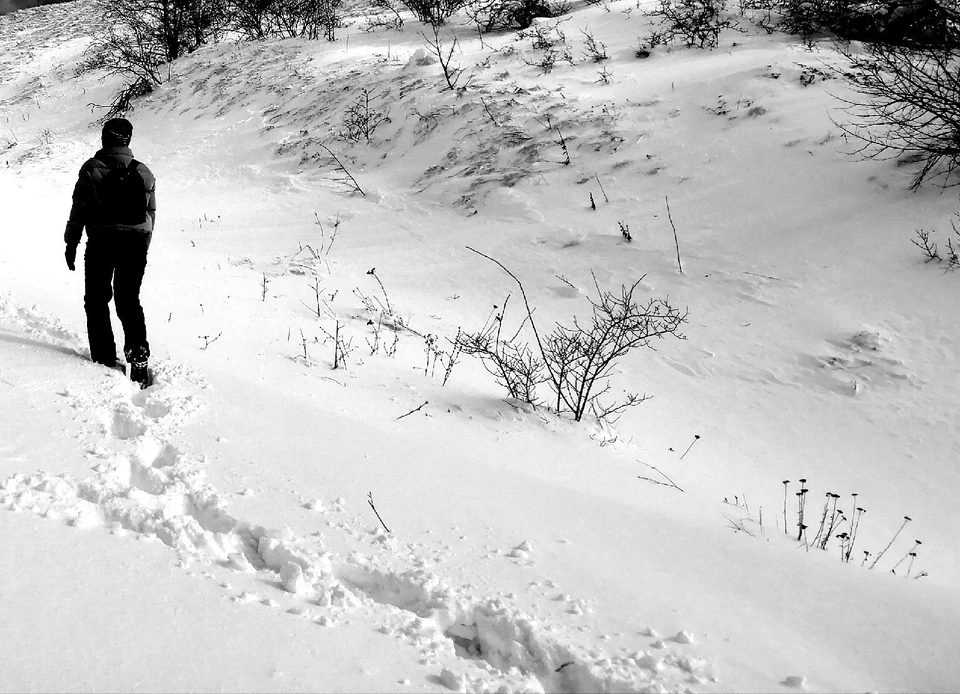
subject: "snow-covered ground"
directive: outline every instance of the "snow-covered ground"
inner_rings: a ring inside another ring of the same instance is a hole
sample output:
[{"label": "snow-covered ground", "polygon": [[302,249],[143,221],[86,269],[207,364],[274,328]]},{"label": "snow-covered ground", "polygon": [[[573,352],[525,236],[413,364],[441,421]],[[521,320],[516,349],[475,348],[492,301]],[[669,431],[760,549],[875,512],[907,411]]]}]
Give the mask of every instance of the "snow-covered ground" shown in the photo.
[{"label": "snow-covered ground", "polygon": [[[334,43],[287,40],[203,48],[173,66],[170,80],[136,107],[132,148],[158,177],[159,213],[143,293],[157,382],[146,391],[87,361],[81,274],[66,271],[61,237],[77,168],[99,145],[97,118],[119,83],[72,72],[92,32],[91,3],[84,1],[18,12],[0,19],[0,234],[0,587],[0,690],[625,691],[956,691],[960,686],[960,547],[955,539],[960,501],[958,278],[925,264],[910,241],[916,228],[947,230],[956,194],[935,188],[909,193],[910,166],[857,160],[834,120],[846,87],[823,69],[838,59],[826,48],[811,53],[785,36],[731,32],[716,51],[661,50],[643,61],[632,50],[651,24],[631,0],[577,8],[560,25],[577,61],[544,74],[530,40],[510,33],[483,38],[463,24],[456,60],[473,79],[463,94],[445,90],[439,66],[424,59],[420,26],[365,32],[358,16]],[[625,359],[612,379],[612,397],[629,390],[654,396],[609,428],[509,401],[477,361],[462,355],[445,381],[444,357],[431,360],[430,342],[449,355],[457,330],[477,331],[509,294],[506,327],[521,326],[520,296],[510,277],[466,246],[498,259],[523,281],[541,327],[587,314],[594,280],[607,289],[641,280],[638,291],[690,310],[684,341],[669,339]],[[807,524],[817,528],[827,492],[849,513],[864,507],[852,560],[844,564],[836,538],[822,551],[795,541],[800,478],[808,488]],[[368,143],[344,140],[344,114],[365,89],[383,120]],[[606,44],[610,59],[600,66],[584,58],[584,29]],[[335,332],[353,349],[333,370]],[[324,146],[336,153],[363,193],[335,165]],[[684,267],[680,274],[667,197]]]}]

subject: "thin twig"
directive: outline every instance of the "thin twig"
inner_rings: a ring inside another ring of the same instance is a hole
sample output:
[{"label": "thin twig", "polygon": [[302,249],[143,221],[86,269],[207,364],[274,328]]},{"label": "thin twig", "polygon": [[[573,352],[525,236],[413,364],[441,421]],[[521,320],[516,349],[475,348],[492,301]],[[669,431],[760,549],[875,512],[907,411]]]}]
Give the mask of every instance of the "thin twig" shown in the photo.
[{"label": "thin twig", "polygon": [[467,250],[475,253],[494,263],[510,276],[518,285],[524,302],[528,318],[541,355],[544,356],[544,363],[553,382],[557,383],[561,382],[549,361],[545,357],[546,353],[540,335],[533,317],[533,312],[528,300],[523,284],[515,275],[499,261],[486,254],[479,251],[469,246],[466,246]]},{"label": "thin twig", "polygon": [[642,461],[638,461],[652,469],[663,477],[669,484],[655,479],[643,476],[638,476],[638,479],[649,481],[658,485],[672,487],[682,492],[686,491],[681,488],[668,476],[652,464],[646,463]]},{"label": "thin twig", "polygon": [[743,274],[746,274],[777,281],[782,281],[781,279],[773,276],[765,275],[751,272],[747,271],[743,271]]},{"label": "thin twig", "polygon": [[683,273],[680,252],[677,231],[674,223],[672,219],[672,216],[669,204],[669,200],[668,196],[665,196],[666,206],[669,221],[671,225],[675,239],[676,248],[679,270],[682,275]]},{"label": "thin twig", "polygon": [[335,161],[343,173],[348,177],[355,188],[360,194],[364,196],[366,195],[353,176],[346,168],[345,166],[336,154],[328,147],[322,143],[318,143],[320,147],[324,149]]},{"label": "thin twig", "polygon": [[339,367],[340,341],[339,336],[339,332],[340,324],[338,319],[335,328],[335,333],[334,337],[335,349],[334,364],[333,368],[336,369]]},{"label": "thin twig", "polygon": [[896,532],[894,536],[888,544],[876,557],[869,568],[873,569],[885,553],[892,545],[908,522],[912,521],[908,516],[904,516],[904,520],[900,527]]},{"label": "thin twig", "polygon": [[426,401],[418,407],[398,417],[397,420],[399,420],[418,412],[429,403]]},{"label": "thin twig", "polygon": [[595,177],[603,195],[606,202],[609,203],[609,200],[605,192],[601,182],[597,174],[595,172]]},{"label": "thin twig", "polygon": [[200,349],[206,350],[209,346],[215,342],[223,335],[222,331],[215,336],[205,335],[199,337],[205,341],[205,345]]},{"label": "thin twig", "polygon": [[752,537],[755,537],[755,535],[745,528],[743,522],[743,518],[735,521],[728,516],[724,515],[724,517],[731,525],[733,530],[743,532]]},{"label": "thin twig", "polygon": [[372,276],[378,283],[385,297],[387,313],[393,314],[392,306],[391,306],[388,294],[383,283],[378,276],[375,271],[375,267],[365,273],[368,275]]},{"label": "thin twig", "polygon": [[494,115],[491,111],[485,99],[481,98],[481,102],[483,106],[486,113],[495,127],[500,127],[500,124]]},{"label": "thin twig", "polygon": [[368,492],[368,503],[373,510],[375,514],[387,533],[391,533],[390,529],[386,525],[380,515],[375,506],[373,501],[372,492]]},{"label": "thin twig", "polygon": [[683,454],[680,459],[681,461],[686,456],[695,444],[700,438],[699,434],[695,434],[694,439]]},{"label": "thin twig", "polygon": [[559,143],[563,152],[565,156],[565,161],[561,163],[568,166],[571,162],[571,158],[567,146],[566,141],[559,127],[560,126],[554,126],[560,138]]}]

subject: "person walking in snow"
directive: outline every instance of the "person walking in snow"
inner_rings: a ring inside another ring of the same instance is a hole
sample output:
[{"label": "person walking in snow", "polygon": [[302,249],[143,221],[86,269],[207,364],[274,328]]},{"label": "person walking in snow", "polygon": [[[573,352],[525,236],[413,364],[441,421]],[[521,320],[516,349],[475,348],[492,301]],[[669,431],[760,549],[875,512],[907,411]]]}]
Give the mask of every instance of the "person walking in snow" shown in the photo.
[{"label": "person walking in snow", "polygon": [[84,302],[91,359],[95,362],[126,372],[119,362],[112,328],[109,303],[113,297],[124,335],[124,355],[130,367],[130,377],[144,388],[149,385],[148,362],[150,351],[147,339],[144,314],[140,301],[140,291],[155,222],[156,205],[154,176],[146,165],[135,160],[129,145],[133,130],[132,124],[122,117],[107,120],[102,129],[102,148],[81,167],[72,198],[72,207],[64,235],[66,246],[65,256],[68,269],[74,272],[77,249],[85,227],[87,238],[84,260]]}]

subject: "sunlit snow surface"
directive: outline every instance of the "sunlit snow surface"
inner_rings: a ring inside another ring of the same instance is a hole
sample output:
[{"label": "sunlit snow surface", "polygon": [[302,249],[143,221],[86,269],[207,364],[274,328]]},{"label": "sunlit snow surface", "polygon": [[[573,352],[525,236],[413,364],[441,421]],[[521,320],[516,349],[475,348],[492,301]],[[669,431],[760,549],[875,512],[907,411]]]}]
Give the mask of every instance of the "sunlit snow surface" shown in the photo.
[{"label": "sunlit snow surface", "polygon": [[[327,42],[226,43],[185,57],[134,113],[133,151],[158,175],[159,214],[143,291],[156,381],[147,391],[86,361],[81,275],[63,266],[62,230],[77,169],[99,144],[98,116],[120,83],[73,73],[94,25],[89,2],[18,11],[0,20],[0,220],[0,529],[3,535],[0,690],[461,691],[954,691],[960,688],[957,511],[960,504],[957,283],[909,245],[916,227],[946,232],[957,199],[949,190],[906,191],[912,169],[892,162],[859,162],[837,124],[844,84],[823,69],[838,60],[826,47],[810,53],[785,36],[731,32],[717,51],[660,50],[640,61],[632,51],[651,23],[630,1],[576,9],[561,26],[577,60],[543,75],[528,37],[484,36],[456,20],[460,63],[474,79],[463,94],[445,90],[438,66],[423,59],[420,26],[365,32],[362,15]],[[640,281],[638,291],[690,310],[685,340],[665,340],[624,360],[611,380],[611,400],[631,391],[655,396],[607,428],[507,400],[480,364],[463,355],[449,374],[428,344],[448,354],[458,329],[476,332],[509,295],[505,327],[515,333],[524,317],[517,284],[467,245],[499,260],[521,279],[542,329],[586,315],[595,289]],[[822,550],[795,540],[800,478],[809,490],[805,514],[811,541],[829,492],[843,511],[865,508],[849,564],[835,538]],[[366,88],[384,119],[368,142],[344,140],[344,114]],[[610,84],[583,58],[583,28],[608,45]],[[333,369],[337,333],[350,353]]]}]

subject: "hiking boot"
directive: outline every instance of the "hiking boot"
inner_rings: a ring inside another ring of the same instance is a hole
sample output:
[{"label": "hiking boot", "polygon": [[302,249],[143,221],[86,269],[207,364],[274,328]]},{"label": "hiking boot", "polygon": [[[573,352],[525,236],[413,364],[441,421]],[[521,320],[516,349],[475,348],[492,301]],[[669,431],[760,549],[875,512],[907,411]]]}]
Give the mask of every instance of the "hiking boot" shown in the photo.
[{"label": "hiking boot", "polygon": [[131,349],[125,350],[125,355],[127,362],[130,366],[130,376],[131,380],[139,384],[142,390],[153,384],[148,369],[149,350],[145,347],[139,347]]},{"label": "hiking boot", "polygon": [[148,368],[148,363],[145,361],[130,362],[130,376],[131,380],[138,383],[141,389],[145,389],[151,385],[151,380]]}]

